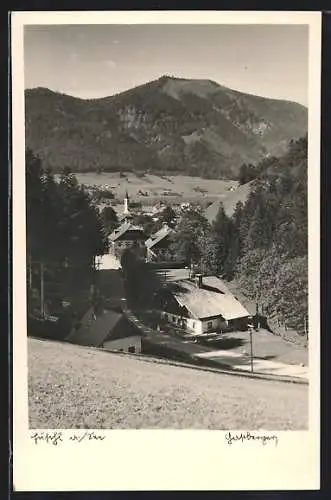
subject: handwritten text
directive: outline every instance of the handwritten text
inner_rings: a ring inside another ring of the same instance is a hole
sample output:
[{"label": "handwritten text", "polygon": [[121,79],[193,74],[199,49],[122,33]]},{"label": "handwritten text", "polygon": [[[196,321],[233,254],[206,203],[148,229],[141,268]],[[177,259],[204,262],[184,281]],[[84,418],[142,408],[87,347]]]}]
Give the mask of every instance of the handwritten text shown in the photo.
[{"label": "handwritten text", "polygon": [[40,443],[45,443],[57,446],[66,440],[74,442],[80,443],[84,441],[102,441],[107,437],[104,435],[95,433],[94,431],[84,431],[80,433],[75,433],[65,434],[60,431],[54,431],[52,432],[46,431],[44,432],[34,432],[30,437],[36,445]]},{"label": "handwritten text", "polygon": [[256,434],[249,432],[242,433],[238,434],[233,434],[229,432],[224,436],[228,444],[231,445],[235,442],[239,442],[243,443],[247,441],[256,441],[261,442],[264,447],[266,444],[273,443],[276,447],[278,444],[278,438],[276,434],[271,435],[265,434]]}]

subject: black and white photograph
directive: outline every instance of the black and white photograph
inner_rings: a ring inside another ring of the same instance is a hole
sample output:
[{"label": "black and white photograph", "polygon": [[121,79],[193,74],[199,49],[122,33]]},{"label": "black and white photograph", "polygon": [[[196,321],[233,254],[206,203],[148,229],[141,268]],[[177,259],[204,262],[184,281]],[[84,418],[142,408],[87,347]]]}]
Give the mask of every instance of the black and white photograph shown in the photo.
[{"label": "black and white photograph", "polygon": [[318,228],[318,214],[309,219],[312,197],[308,196],[311,178],[319,178],[319,163],[310,163],[310,40],[310,23],[262,22],[169,23],[113,22],[109,22],[31,23],[23,25],[24,86],[20,103],[24,106],[24,165],[20,165],[25,223],[24,250],[25,268],[20,270],[25,298],[26,349],[28,430],[87,430],[94,433],[109,430],[209,430],[226,432],[244,428],[247,439],[275,439],[274,431],[306,431],[310,430],[309,395],[311,389],[312,341],[316,347],[319,326],[312,312],[311,257],[318,247],[307,232]]}]

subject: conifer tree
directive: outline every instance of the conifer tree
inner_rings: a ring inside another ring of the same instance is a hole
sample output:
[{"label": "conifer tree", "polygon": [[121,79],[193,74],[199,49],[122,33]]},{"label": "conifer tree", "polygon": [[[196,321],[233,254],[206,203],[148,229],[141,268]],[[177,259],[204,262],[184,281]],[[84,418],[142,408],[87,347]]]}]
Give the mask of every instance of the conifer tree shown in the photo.
[{"label": "conifer tree", "polygon": [[183,213],[181,218],[177,226],[176,232],[173,236],[170,251],[177,259],[186,261],[188,264],[199,263],[203,255],[203,248],[206,237],[208,233],[209,224],[205,217],[198,211],[192,209]]}]

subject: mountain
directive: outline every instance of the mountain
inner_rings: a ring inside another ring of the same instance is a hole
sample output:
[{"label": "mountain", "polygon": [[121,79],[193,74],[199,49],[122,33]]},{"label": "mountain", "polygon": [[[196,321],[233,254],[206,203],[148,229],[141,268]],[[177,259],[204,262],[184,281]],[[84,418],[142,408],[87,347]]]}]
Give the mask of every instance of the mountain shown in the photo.
[{"label": "mountain", "polygon": [[245,162],[256,163],[266,156],[281,154],[285,149],[290,139],[296,139],[307,132],[307,108],[296,103],[259,97],[232,90],[209,80],[191,80],[164,76],[159,79],[110,97],[85,100],[54,92],[44,88],[25,90],[26,127],[26,145],[44,160],[44,164],[58,171],[67,166],[76,172],[106,170],[104,171],[133,170],[172,174],[178,173],[221,178],[237,178],[241,164]]}]

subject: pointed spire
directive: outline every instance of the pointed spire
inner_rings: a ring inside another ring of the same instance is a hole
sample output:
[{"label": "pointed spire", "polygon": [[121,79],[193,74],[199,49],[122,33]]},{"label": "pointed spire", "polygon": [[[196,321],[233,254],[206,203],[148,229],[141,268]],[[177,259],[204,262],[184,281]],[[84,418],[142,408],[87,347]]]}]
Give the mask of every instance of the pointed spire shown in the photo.
[{"label": "pointed spire", "polygon": [[122,213],[126,214],[129,214],[129,198],[127,190],[126,191],[124,201],[124,212]]}]

